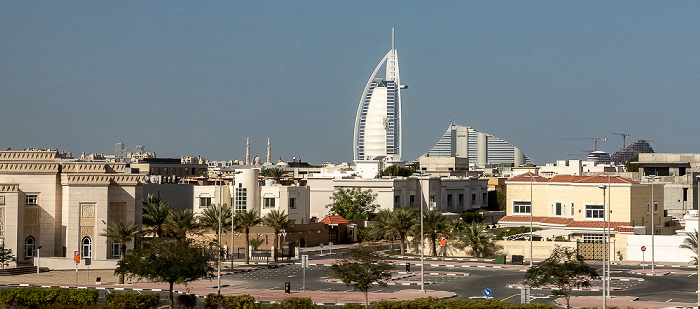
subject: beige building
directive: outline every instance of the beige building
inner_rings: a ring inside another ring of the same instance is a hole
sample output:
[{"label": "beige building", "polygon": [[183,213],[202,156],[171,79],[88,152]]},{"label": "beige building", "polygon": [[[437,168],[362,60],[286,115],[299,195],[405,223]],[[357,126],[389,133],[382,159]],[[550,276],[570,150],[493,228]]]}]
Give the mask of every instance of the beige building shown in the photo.
[{"label": "beige building", "polygon": [[73,261],[74,252],[79,251],[82,258],[91,258],[95,268],[113,268],[119,255],[118,246],[100,235],[108,224],[121,221],[141,223],[142,187],[144,176],[124,173],[126,167],[124,163],[80,162],[59,159],[57,151],[34,150],[30,151],[0,151],[0,236],[6,247],[12,249],[21,264],[33,263],[37,254],[41,254],[41,265],[53,268],[75,268]]},{"label": "beige building", "polygon": [[533,173],[526,173],[507,180],[507,216],[498,221],[501,226],[528,226],[532,214],[534,228],[547,230],[552,229],[563,231],[557,235],[572,235],[576,238],[586,242],[594,242],[602,237],[604,209],[609,209],[608,221],[612,233],[651,234],[652,215],[656,234],[673,234],[673,228],[669,226],[670,218],[664,215],[664,194],[663,185],[659,183],[653,184],[654,189],[652,202],[652,184],[644,184],[622,177],[608,177],[609,173],[595,176],[578,176],[558,175],[550,179],[539,176],[532,178]]}]

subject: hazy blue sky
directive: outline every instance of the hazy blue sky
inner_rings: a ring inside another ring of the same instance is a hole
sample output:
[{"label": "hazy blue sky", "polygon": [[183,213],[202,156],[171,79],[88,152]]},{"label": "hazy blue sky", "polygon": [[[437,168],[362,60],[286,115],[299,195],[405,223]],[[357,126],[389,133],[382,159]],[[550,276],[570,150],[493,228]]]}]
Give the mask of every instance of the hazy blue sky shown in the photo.
[{"label": "hazy blue sky", "polygon": [[198,154],[213,160],[244,159],[246,136],[251,138],[251,153],[264,159],[267,137],[272,139],[274,157],[289,160],[294,156],[313,163],[352,161],[352,129],[361,92],[373,69],[390,47],[391,27],[395,27],[402,82],[410,87],[403,93],[404,159],[413,160],[436,143],[451,121],[497,136],[517,145],[538,164],[576,157],[568,155],[593,148],[593,141],[560,139],[566,137],[609,137],[598,148],[612,152],[622,147],[622,139],[611,132],[629,133],[628,142],[648,138],[657,152],[699,152],[700,46],[700,1],[410,1],[222,1],[4,1],[0,1],[0,148],[50,147],[73,152],[114,152],[114,142],[124,142],[131,151],[139,143],[164,158]]}]

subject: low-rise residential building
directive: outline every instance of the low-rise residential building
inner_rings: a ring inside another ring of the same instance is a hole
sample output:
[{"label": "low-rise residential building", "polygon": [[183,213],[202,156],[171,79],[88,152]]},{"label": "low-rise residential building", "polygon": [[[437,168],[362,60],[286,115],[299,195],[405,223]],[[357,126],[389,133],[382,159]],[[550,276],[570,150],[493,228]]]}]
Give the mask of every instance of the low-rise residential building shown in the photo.
[{"label": "low-rise residential building", "polygon": [[698,180],[697,176],[700,175],[700,153],[640,153],[638,164],[639,168],[638,177],[643,182],[658,182],[663,184],[665,210],[667,210],[669,215],[684,223],[683,217],[690,210],[698,210]]},{"label": "low-rise residential building", "polygon": [[379,209],[393,209],[399,207],[418,207],[422,205],[428,209],[456,213],[488,207],[488,181],[467,177],[448,177],[426,176],[394,177],[387,177],[368,179],[357,177],[309,177],[306,182],[310,190],[310,216],[320,219],[328,215],[330,210],[326,206],[331,203],[331,197],[336,188],[370,190],[377,195],[375,203],[379,205]]}]

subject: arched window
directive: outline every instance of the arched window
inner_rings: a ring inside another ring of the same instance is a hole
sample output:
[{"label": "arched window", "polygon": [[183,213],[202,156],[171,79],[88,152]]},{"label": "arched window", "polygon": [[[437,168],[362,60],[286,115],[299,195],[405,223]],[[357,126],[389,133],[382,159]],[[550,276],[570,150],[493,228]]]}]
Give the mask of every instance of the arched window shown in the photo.
[{"label": "arched window", "polygon": [[92,258],[92,239],[87,236],[82,238],[82,250],[81,252],[82,258]]},{"label": "arched window", "polygon": [[36,246],[36,242],[33,236],[29,236],[25,239],[24,246],[24,257],[27,258],[34,257],[35,255]]}]

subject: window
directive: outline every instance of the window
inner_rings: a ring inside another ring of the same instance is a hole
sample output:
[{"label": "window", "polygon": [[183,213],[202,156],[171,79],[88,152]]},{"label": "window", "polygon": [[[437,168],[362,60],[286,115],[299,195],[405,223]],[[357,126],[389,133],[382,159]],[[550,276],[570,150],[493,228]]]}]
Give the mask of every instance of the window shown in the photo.
[{"label": "window", "polygon": [[679,167],[678,177],[679,176],[685,176],[687,174],[686,171],[686,167]]},{"label": "window", "polygon": [[687,202],[688,200],[688,188],[683,188],[683,201]]},{"label": "window", "polygon": [[275,198],[263,198],[263,208],[267,209],[271,208],[275,208]]},{"label": "window", "polygon": [[557,202],[555,204],[555,215],[558,216],[562,216],[563,209],[562,204],[563,203]]},{"label": "window", "polygon": [[465,205],[464,202],[464,194],[459,194],[458,197],[458,202],[459,206],[463,206]]},{"label": "window", "polygon": [[482,194],[482,205],[486,202],[488,201],[488,194],[489,193],[485,192],[483,193]]},{"label": "window", "polygon": [[604,236],[600,234],[582,234],[582,236],[583,242],[590,243],[602,243],[604,239]]},{"label": "window", "polygon": [[81,252],[82,258],[92,258],[92,241],[90,237],[87,236],[82,238],[82,250]]},{"label": "window", "polygon": [[603,219],[604,213],[604,206],[602,205],[586,205],[586,218],[589,219]]},{"label": "window", "polygon": [[28,258],[33,257],[35,256],[36,244],[35,240],[33,236],[30,236],[25,239],[24,246],[24,255],[25,259]]},{"label": "window", "polygon": [[452,194],[448,194],[447,197],[447,205],[448,207],[452,207],[453,205],[453,196]]},{"label": "window", "polygon": [[210,197],[199,197],[200,201],[200,207],[208,207],[212,205],[212,198]]},{"label": "window", "polygon": [[247,188],[242,188],[239,183],[239,188],[236,188],[235,193],[235,211],[238,212],[247,211]]},{"label": "window", "polygon": [[415,195],[410,195],[409,198],[409,205],[411,206],[415,206]]},{"label": "window", "polygon": [[513,212],[515,214],[530,214],[531,210],[531,203],[528,201],[514,201],[514,205]]},{"label": "window", "polygon": [[658,202],[654,202],[654,213],[658,213]]},{"label": "window", "polygon": [[110,258],[113,259],[119,259],[120,257],[120,243],[115,242],[111,242]]},{"label": "window", "polygon": [[571,205],[571,209],[570,216],[573,217],[575,212],[574,209],[574,204],[572,201]]},{"label": "window", "polygon": [[37,206],[38,204],[38,195],[36,194],[27,194],[25,198],[25,205],[28,206]]},{"label": "window", "polygon": [[472,205],[475,205],[476,203],[476,194],[474,194],[476,193],[472,194]]},{"label": "window", "polygon": [[289,209],[296,209],[296,198],[289,198],[289,206],[288,204]]},{"label": "window", "polygon": [[400,207],[400,196],[394,196],[394,207]]},{"label": "window", "polygon": [[647,203],[647,209],[646,213],[649,214],[650,212],[650,203]]}]

